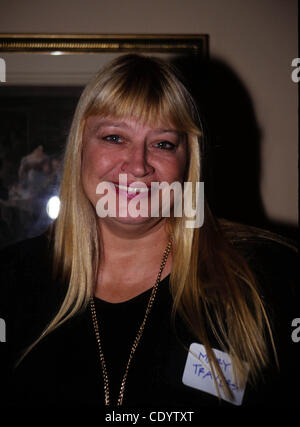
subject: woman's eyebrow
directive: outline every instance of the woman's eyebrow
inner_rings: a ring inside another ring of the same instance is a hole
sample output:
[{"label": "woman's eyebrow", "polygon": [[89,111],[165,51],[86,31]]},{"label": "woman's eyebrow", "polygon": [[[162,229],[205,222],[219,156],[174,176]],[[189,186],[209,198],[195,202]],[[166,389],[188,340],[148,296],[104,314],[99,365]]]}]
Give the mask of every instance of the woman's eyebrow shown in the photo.
[{"label": "woman's eyebrow", "polygon": [[155,133],[173,133],[177,135],[178,136],[182,135],[182,132],[178,131],[174,129],[156,129],[152,131]]},{"label": "woman's eyebrow", "polygon": [[119,122],[108,120],[101,120],[96,123],[97,128],[101,126],[107,126],[118,127],[129,128],[129,126],[124,122]]},{"label": "woman's eyebrow", "polygon": [[87,123],[87,127],[91,133],[91,134],[96,135],[101,128],[104,127],[112,127],[124,129],[129,129],[129,127],[126,123],[122,122],[118,122],[107,120],[98,120],[95,122]]}]

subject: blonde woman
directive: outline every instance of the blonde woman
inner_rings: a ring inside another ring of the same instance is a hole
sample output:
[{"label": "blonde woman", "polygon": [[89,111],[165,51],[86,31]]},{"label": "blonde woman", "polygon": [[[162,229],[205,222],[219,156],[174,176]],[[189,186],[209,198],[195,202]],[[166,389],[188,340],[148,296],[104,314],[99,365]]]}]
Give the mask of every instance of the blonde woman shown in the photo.
[{"label": "blonde woman", "polygon": [[[294,277],[294,256],[289,248],[259,234],[244,228],[217,221],[199,195],[200,191],[203,136],[195,103],[175,70],[162,60],[136,55],[123,55],[104,67],[85,89],[77,106],[66,149],[60,195],[61,207],[59,216],[47,234],[7,249],[3,255],[3,301],[10,301],[2,308],[7,327],[7,350],[10,363],[8,400],[11,405],[82,406],[188,407],[196,409],[202,406],[266,405],[284,400],[282,385],[293,385],[286,371],[286,356],[293,367],[289,316],[298,317],[289,298],[289,283]],[[286,312],[276,305],[277,286],[285,276],[285,296],[291,312]],[[196,200],[203,222],[190,223]],[[178,191],[171,191],[165,200],[165,188],[179,182]],[[180,215],[175,215],[175,207],[183,208]],[[278,260],[290,264],[281,268]],[[276,329],[278,323],[283,322],[281,331]],[[171,215],[165,214],[166,203]],[[154,183],[166,186],[154,187]]]}]

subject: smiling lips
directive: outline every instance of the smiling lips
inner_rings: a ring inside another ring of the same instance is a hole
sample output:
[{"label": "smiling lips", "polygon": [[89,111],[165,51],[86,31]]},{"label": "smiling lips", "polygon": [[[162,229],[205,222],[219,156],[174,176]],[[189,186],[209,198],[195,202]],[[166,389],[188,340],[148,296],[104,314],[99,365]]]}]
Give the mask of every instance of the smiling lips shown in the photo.
[{"label": "smiling lips", "polygon": [[146,196],[146,195],[150,195],[151,189],[150,185],[146,187],[137,187],[127,186],[121,185],[117,183],[113,183],[116,189],[117,194],[121,194],[119,193],[126,194],[127,196],[127,198],[132,198],[138,194],[142,194]]}]

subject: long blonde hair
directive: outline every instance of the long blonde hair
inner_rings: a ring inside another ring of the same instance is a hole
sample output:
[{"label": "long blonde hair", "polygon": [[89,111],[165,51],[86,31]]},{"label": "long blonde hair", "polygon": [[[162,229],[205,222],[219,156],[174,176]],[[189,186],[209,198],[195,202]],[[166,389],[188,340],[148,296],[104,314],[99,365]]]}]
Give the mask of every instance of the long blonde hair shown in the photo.
[{"label": "long blonde hair", "polygon": [[[149,124],[164,120],[187,135],[189,164],[185,180],[194,184],[201,180],[201,147],[203,140],[201,125],[193,99],[175,70],[161,59],[132,54],[120,56],[102,69],[83,91],[75,113],[67,144],[60,194],[61,204],[60,214],[54,226],[54,273],[68,283],[68,290],[58,312],[40,336],[27,350],[25,354],[45,336],[81,310],[85,309],[92,295],[99,264],[101,241],[95,210],[91,205],[82,188],[81,173],[82,137],[86,119],[92,115],[123,117],[132,117]],[[170,219],[169,223],[173,242],[173,261],[170,279],[170,288],[173,298],[173,320],[177,312],[206,349],[214,376],[219,375],[229,396],[230,391],[212,349],[208,336],[208,327],[212,330],[222,349],[231,355],[235,373],[239,383],[243,383],[246,375],[245,360],[249,366],[250,378],[255,380],[268,362],[268,356],[265,334],[266,327],[272,336],[264,307],[255,283],[255,279],[246,262],[233,248],[224,236],[217,222],[205,203],[205,219],[202,228],[185,228],[186,216]]]}]

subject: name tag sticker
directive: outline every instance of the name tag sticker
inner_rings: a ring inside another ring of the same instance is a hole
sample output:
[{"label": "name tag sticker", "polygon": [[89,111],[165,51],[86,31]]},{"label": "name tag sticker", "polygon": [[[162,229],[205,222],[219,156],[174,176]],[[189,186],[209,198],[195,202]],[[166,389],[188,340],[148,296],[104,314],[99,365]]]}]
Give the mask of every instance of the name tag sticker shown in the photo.
[{"label": "name tag sticker", "polygon": [[[190,346],[182,379],[183,384],[190,387],[206,392],[213,395],[218,396],[218,393],[211,370],[208,357],[204,346],[198,343],[192,343]],[[245,386],[241,388],[237,385],[233,375],[231,360],[228,354],[219,350],[213,349],[215,355],[229,387],[232,393],[233,399],[226,397],[223,384],[216,373],[216,381],[219,387],[219,394],[222,399],[236,405],[241,405],[244,396]]]}]

